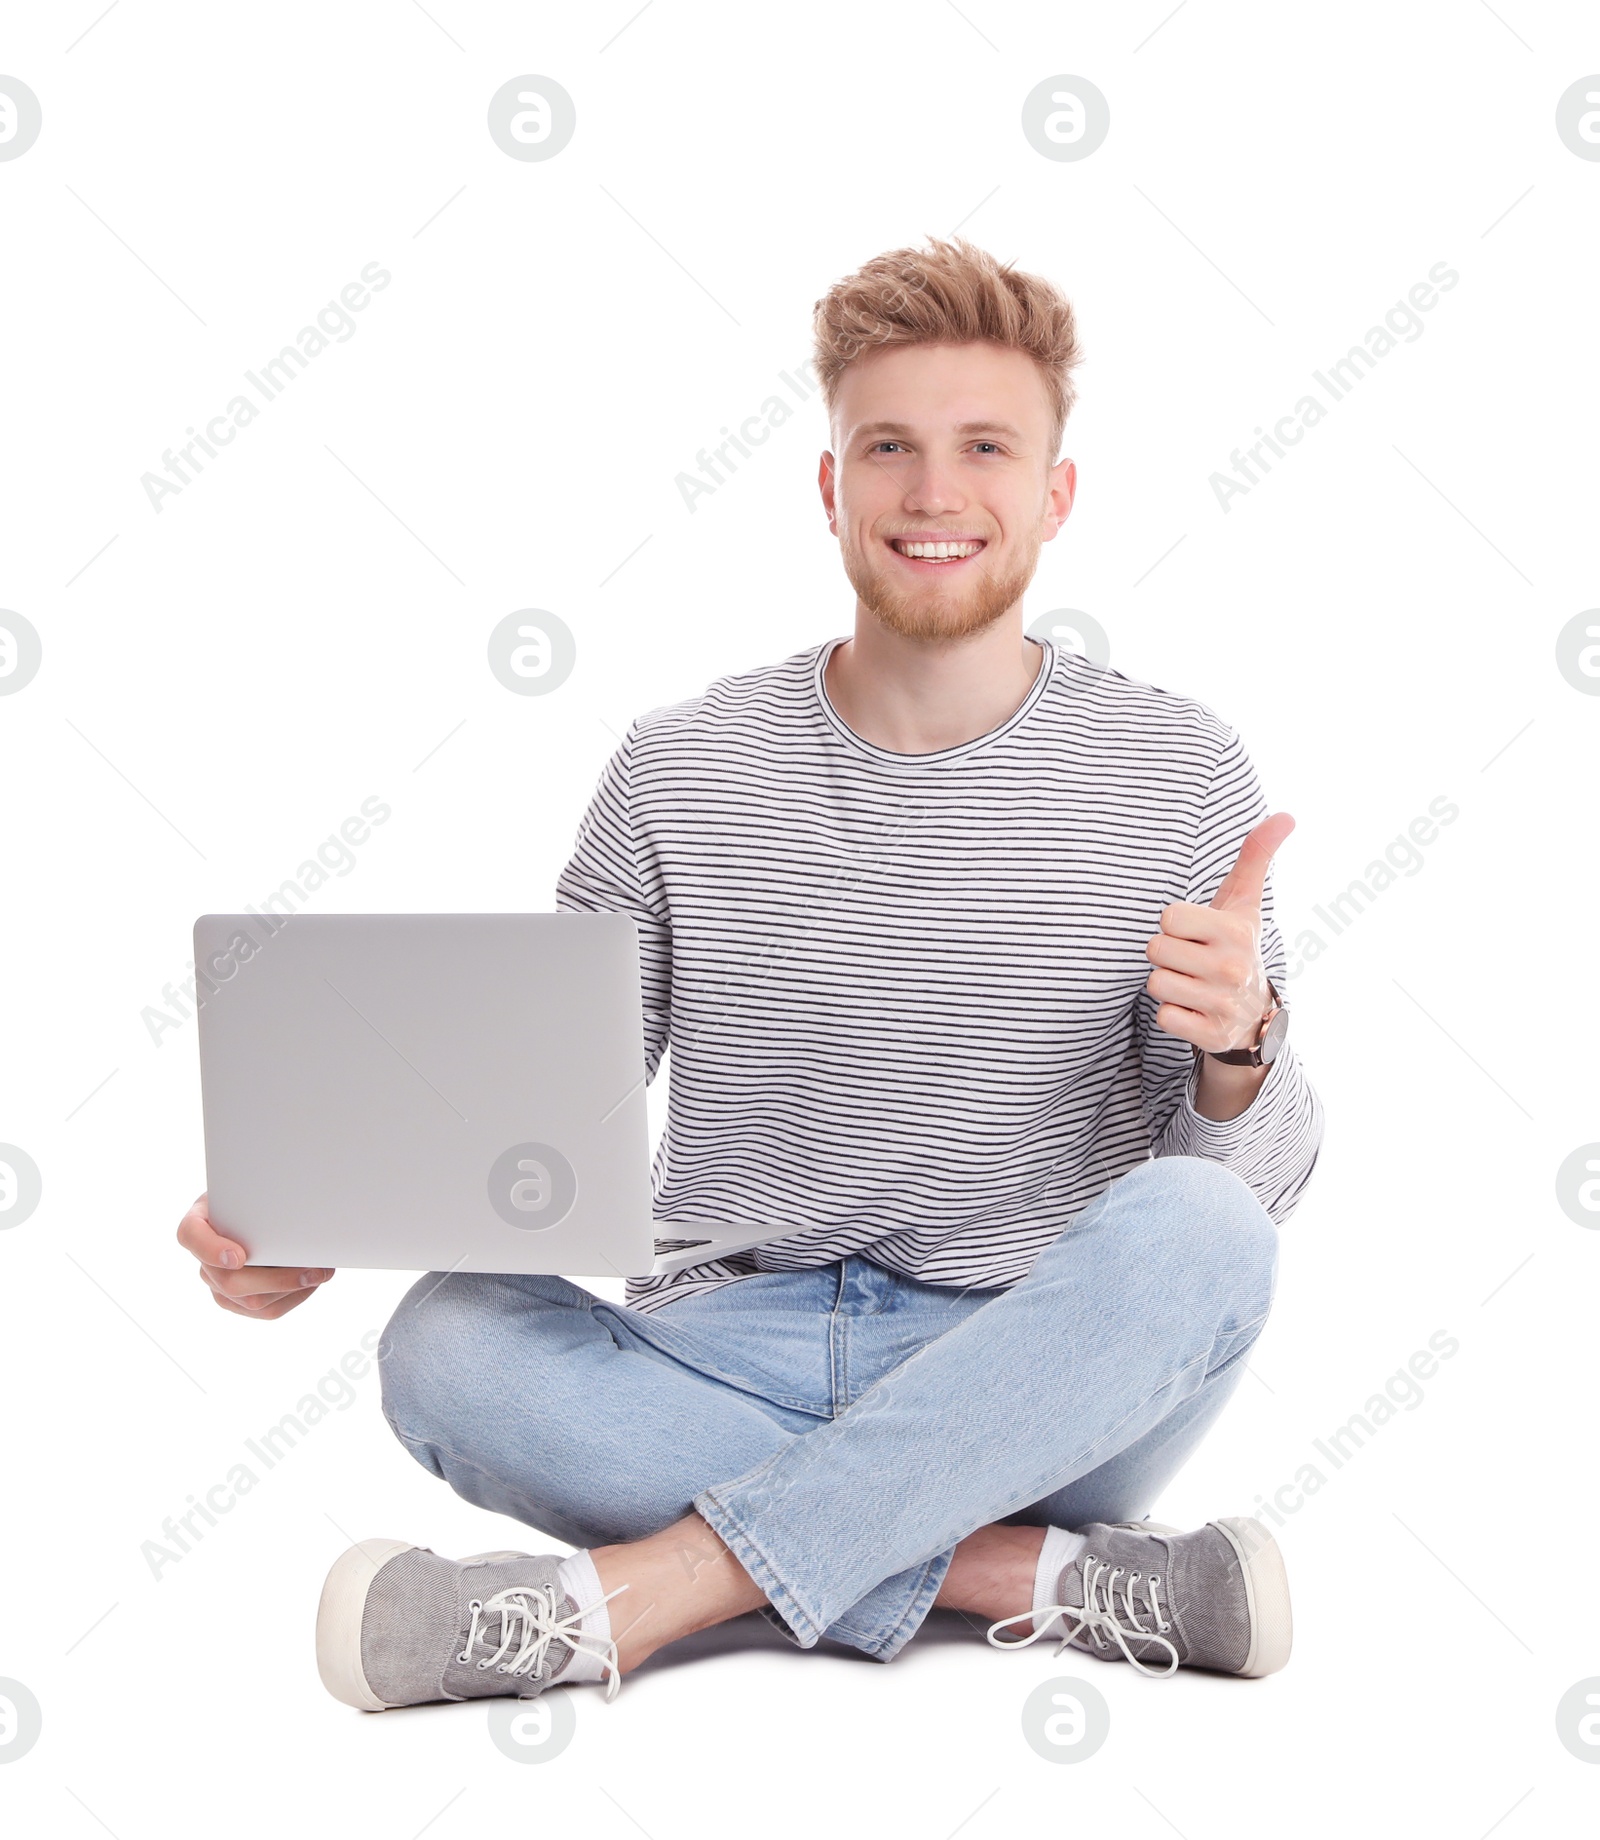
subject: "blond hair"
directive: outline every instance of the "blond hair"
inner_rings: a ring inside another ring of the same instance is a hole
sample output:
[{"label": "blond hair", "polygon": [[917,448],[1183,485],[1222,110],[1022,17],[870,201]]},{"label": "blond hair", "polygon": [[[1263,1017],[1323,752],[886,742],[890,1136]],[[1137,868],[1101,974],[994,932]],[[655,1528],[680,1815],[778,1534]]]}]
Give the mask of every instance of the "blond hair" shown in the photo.
[{"label": "blond hair", "polygon": [[1052,461],[1057,454],[1076,393],[1071,374],[1082,358],[1073,310],[1067,298],[1047,279],[1018,271],[958,235],[948,241],[929,237],[927,250],[904,248],[882,253],[834,284],[814,306],[815,367],[831,421],[839,378],[850,362],[867,352],[892,346],[986,342],[1023,352],[1034,360],[1045,384],[1052,417]]}]

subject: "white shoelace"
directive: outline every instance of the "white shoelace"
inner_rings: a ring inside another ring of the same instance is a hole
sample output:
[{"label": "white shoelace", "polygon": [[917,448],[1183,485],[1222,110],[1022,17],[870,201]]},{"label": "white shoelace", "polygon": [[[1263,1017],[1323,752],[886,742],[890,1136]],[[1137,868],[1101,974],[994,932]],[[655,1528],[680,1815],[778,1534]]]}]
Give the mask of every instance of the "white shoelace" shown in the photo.
[{"label": "white shoelace", "polygon": [[[496,1667],[500,1673],[544,1678],[551,1645],[559,1642],[576,1653],[586,1653],[598,1659],[608,1675],[605,1697],[612,1700],[621,1685],[615,1642],[593,1642],[579,1634],[584,1615],[596,1605],[583,1606],[564,1619],[557,1615],[559,1597],[555,1587],[509,1587],[486,1599],[469,1602],[472,1619],[465,1648],[456,1658],[459,1663],[471,1662],[473,1649],[480,1640],[487,1646],[492,1639],[485,1626],[490,1617],[499,1617],[499,1647],[492,1655],[475,1663],[481,1671]],[[629,1587],[623,1584],[596,1601],[603,1604]]]},{"label": "white shoelace", "polygon": [[[986,1639],[996,1647],[1025,1646],[1052,1632],[1051,1623],[1060,1618],[1064,1631],[1057,1654],[1064,1653],[1080,1633],[1087,1634],[1097,1651],[1113,1642],[1136,1670],[1160,1678],[1169,1677],[1179,1667],[1178,1649],[1165,1635],[1174,1625],[1163,1616],[1160,1600],[1161,1575],[1152,1572],[1145,1580],[1145,1594],[1154,1628],[1146,1628],[1134,1603],[1133,1590],[1143,1576],[1137,1569],[1128,1574],[1121,1598],[1125,1622],[1119,1613],[1115,1595],[1116,1581],[1123,1576],[1123,1567],[1112,1567],[1089,1552],[1080,1561],[1085,1597],[1084,1605],[1047,1605],[1000,1620],[991,1626]],[[1169,1652],[1170,1665],[1163,1670],[1148,1666],[1131,1651],[1129,1639],[1158,1644]],[[1038,1617],[1040,1625],[1023,1638],[997,1640],[995,1632],[1017,1622],[1033,1622]]]}]

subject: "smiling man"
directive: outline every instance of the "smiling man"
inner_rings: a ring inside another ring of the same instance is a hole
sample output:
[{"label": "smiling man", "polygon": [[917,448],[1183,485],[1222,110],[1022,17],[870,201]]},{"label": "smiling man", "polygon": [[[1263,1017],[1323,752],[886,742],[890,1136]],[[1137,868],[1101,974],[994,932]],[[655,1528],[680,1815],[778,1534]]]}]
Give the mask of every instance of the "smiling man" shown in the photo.
[{"label": "smiling man", "polygon": [[[804,1648],[824,1638],[891,1660],[937,1604],[988,1620],[996,1647],[1048,1639],[1150,1672],[1272,1673],[1288,1659],[1292,1625],[1282,1553],[1256,1520],[1226,1517],[1185,1533],[1146,1517],[1236,1387],[1274,1296],[1277,1242],[1317,1159],[1323,1111],[1287,1037],[1268,865],[1294,821],[1268,812],[1239,734],[1208,707],[1025,635],[1022,595],[1072,507],[1077,472],[1060,451],[1079,351],[1072,309],[1056,288],[958,240],[882,255],[816,305],[817,364],[831,419],[820,497],[856,599],[853,631],[637,719],[605,770],[556,891],[563,909],[627,912],[640,931],[648,1076],[671,1048],[670,1114],[654,1167],[658,1217],[771,1228],[758,1249],[628,1284],[623,1307],[558,1278],[429,1275],[394,1315],[383,1360],[385,1411],[406,1448],[463,1496],[579,1549],[568,1556],[495,1553],[457,1562],[401,1541],[365,1541],[334,1565],[319,1612],[318,1656],[330,1690],[366,1709],[622,1678],[667,1642],[754,1608]],[[200,1204],[180,1230],[225,1308],[276,1316],[309,1295],[217,1237]]]}]

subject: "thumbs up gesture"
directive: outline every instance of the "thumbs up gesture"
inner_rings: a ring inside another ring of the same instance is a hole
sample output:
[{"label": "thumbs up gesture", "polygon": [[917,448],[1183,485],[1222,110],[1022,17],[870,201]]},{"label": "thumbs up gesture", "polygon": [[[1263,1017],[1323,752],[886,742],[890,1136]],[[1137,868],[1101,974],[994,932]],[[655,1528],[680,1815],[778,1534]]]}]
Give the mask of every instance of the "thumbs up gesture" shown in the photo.
[{"label": "thumbs up gesture", "polygon": [[1288,813],[1274,813],[1259,822],[1245,838],[1235,862],[1209,905],[1179,902],[1162,909],[1159,931],[1145,950],[1154,967],[1144,988],[1159,1003],[1154,1017],[1159,1027],[1213,1054],[1252,1045],[1272,1002],[1261,952],[1261,906],[1267,870],[1276,851],[1295,826]]}]

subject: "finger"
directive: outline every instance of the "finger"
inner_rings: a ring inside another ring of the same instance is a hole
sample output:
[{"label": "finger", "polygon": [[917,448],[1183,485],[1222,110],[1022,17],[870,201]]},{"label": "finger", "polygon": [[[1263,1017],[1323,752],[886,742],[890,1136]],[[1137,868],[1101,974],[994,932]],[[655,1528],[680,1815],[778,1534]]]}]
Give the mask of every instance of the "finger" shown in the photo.
[{"label": "finger", "polygon": [[1161,1007],[1180,1008],[1198,1022],[1213,1023],[1218,1019],[1219,1003],[1215,988],[1204,981],[1172,970],[1157,968],[1151,972],[1145,988]]},{"label": "finger", "polygon": [[1295,820],[1288,813],[1273,813],[1257,824],[1245,838],[1233,867],[1225,878],[1211,904],[1215,908],[1250,912],[1259,910],[1264,890],[1265,877],[1274,854],[1295,827]]},{"label": "finger", "polygon": [[1163,1031],[1199,1047],[1213,1049],[1217,1039],[1217,1025],[1211,1017],[1172,1003],[1162,1003],[1157,1008],[1155,1020]]},{"label": "finger", "polygon": [[1237,912],[1196,903],[1181,902],[1170,904],[1162,910],[1160,917],[1160,935],[1210,945],[1226,941],[1234,937],[1240,924]]},{"label": "finger", "polygon": [[212,1291],[218,1301],[229,1303],[237,1312],[254,1316],[263,1316],[285,1302],[293,1293],[263,1293],[239,1299],[226,1298],[222,1293]]},{"label": "finger", "polygon": [[201,1266],[198,1273],[201,1280],[219,1300],[225,1300],[254,1313],[292,1293],[284,1290],[260,1291],[236,1295],[222,1288],[222,1280],[228,1275],[215,1272],[212,1268]]},{"label": "finger", "polygon": [[180,1245],[204,1263],[224,1269],[237,1269],[244,1266],[248,1255],[246,1248],[238,1242],[219,1233],[210,1220],[207,1208],[207,1197],[202,1195],[181,1220],[176,1234]]},{"label": "finger", "polygon": [[317,1287],[332,1277],[332,1272],[326,1269],[303,1270],[299,1268],[251,1267],[237,1272],[222,1270],[202,1263],[201,1275],[214,1291],[239,1301],[254,1297],[277,1296]]},{"label": "finger", "polygon": [[1225,949],[1226,942],[1213,939],[1197,942],[1164,931],[1151,939],[1146,948],[1146,956],[1155,965],[1182,973],[1188,976],[1227,985],[1236,983],[1248,975],[1251,959],[1249,947],[1242,945],[1236,950]]},{"label": "finger", "polygon": [[304,1290],[260,1303],[259,1307],[251,1308],[214,1292],[214,1300],[223,1310],[255,1320],[274,1320],[303,1303],[314,1293],[310,1290]]}]

